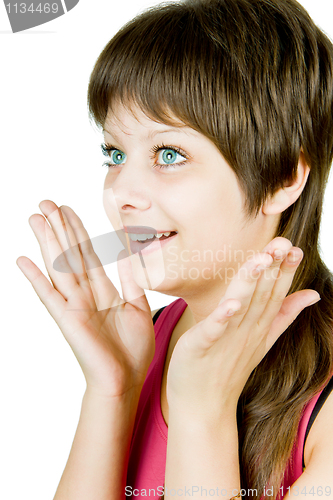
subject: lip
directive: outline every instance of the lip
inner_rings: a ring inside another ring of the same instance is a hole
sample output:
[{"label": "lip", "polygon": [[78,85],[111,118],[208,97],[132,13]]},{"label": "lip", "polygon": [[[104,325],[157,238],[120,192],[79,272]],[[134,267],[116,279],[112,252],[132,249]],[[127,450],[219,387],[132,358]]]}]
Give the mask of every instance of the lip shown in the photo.
[{"label": "lip", "polygon": [[[155,252],[157,250],[162,248],[179,235],[178,234],[177,232],[176,234],[163,240],[157,240],[157,239],[152,242],[148,243],[142,242],[144,243],[139,243],[136,241],[132,241],[129,237],[130,247],[132,254],[141,252],[144,256],[145,255]],[[148,234],[152,234],[150,233],[145,233]]]},{"label": "lip", "polygon": [[175,230],[169,230],[171,229],[162,230],[158,230],[148,226],[124,226],[123,230],[125,233],[140,234],[154,234],[154,235],[162,233],[171,232]]}]

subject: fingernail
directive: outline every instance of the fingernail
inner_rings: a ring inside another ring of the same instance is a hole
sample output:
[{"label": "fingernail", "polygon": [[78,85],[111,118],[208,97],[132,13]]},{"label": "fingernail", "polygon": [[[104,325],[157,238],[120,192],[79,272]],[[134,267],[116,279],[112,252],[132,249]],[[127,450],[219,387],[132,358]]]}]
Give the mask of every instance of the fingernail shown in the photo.
[{"label": "fingernail", "polygon": [[288,254],[288,258],[289,262],[294,263],[298,261],[302,256],[303,255],[299,252],[293,252]]},{"label": "fingernail", "polygon": [[309,306],[313,305],[321,300],[321,297],[319,297],[319,298],[315,300],[309,304],[307,305]]},{"label": "fingernail", "polygon": [[226,312],[226,316],[231,316],[235,314],[235,312],[239,310],[240,309],[229,309],[227,313]]},{"label": "fingernail", "polygon": [[262,270],[266,269],[266,266],[265,266],[261,264],[257,266],[252,270],[252,275],[256,277],[257,276],[261,273]]},{"label": "fingernail", "polygon": [[274,251],[274,258],[277,259],[281,259],[283,256],[283,252],[279,249],[278,249]]}]

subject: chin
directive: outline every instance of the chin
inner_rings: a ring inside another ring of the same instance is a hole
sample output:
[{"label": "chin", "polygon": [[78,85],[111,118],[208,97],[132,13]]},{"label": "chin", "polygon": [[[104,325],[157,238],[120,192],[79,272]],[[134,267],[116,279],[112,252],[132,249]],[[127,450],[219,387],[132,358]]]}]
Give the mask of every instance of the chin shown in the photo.
[{"label": "chin", "polygon": [[165,279],[165,268],[162,260],[162,265],[152,265],[145,260],[142,262],[138,254],[135,254],[130,256],[132,267],[134,281],[143,289],[147,289],[152,290],[158,289],[162,286]]},{"label": "chin", "polygon": [[138,286],[143,289],[155,291],[169,295],[179,297],[179,293],[184,287],[184,282],[180,277],[176,278],[171,273],[168,277],[164,266],[151,266],[147,265],[145,269],[142,265],[137,262],[132,266],[133,272],[133,277]]}]

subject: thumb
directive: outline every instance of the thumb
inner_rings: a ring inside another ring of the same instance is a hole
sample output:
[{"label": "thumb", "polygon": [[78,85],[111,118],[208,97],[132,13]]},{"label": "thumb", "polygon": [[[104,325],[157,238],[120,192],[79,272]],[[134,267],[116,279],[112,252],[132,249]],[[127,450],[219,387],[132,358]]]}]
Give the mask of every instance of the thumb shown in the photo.
[{"label": "thumb", "polygon": [[267,339],[270,344],[269,348],[274,344],[277,339],[293,322],[301,312],[305,308],[314,304],[321,300],[320,295],[316,291],[309,289],[298,291],[286,297],[283,302],[279,312],[273,321]]}]

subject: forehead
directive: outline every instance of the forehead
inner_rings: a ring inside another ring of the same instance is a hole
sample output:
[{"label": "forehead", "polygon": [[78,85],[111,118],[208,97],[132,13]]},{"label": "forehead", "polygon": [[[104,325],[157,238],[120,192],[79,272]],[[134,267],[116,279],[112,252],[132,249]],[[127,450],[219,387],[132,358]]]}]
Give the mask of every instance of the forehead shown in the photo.
[{"label": "forehead", "polygon": [[115,136],[124,134],[128,136],[140,134],[149,138],[153,138],[157,133],[174,132],[179,132],[191,135],[199,135],[201,134],[185,124],[172,114],[170,117],[170,122],[162,122],[148,116],[136,105],[132,105],[128,107],[118,103],[111,111],[109,108],[102,132]]}]

